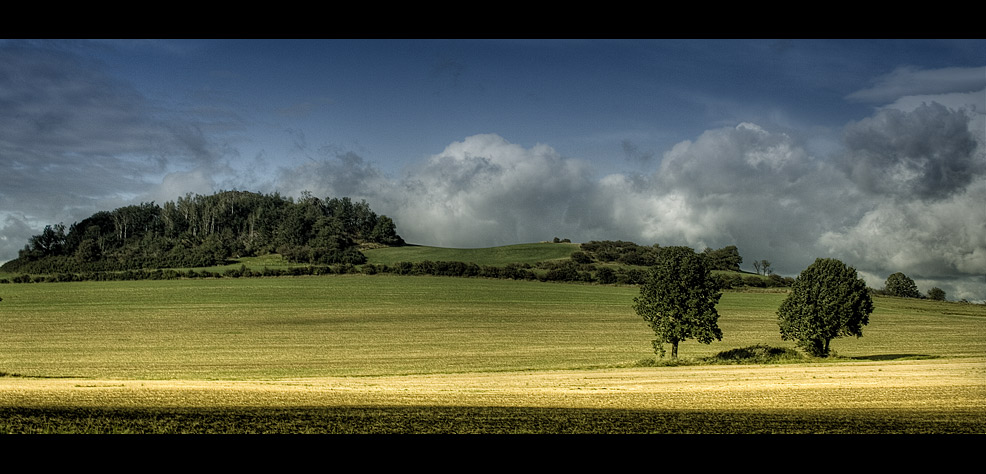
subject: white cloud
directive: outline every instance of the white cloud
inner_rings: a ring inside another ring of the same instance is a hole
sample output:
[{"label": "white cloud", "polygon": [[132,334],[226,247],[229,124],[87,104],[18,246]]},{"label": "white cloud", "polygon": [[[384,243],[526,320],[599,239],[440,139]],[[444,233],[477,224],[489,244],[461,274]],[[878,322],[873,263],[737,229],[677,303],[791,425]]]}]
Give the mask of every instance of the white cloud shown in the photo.
[{"label": "white cloud", "polygon": [[880,200],[853,225],[844,229],[828,231],[818,241],[833,253],[846,255],[866,263],[868,268],[889,273],[899,271],[929,278],[953,276],[957,274],[973,275],[986,273],[986,181],[980,180],[963,191],[945,200],[927,202],[918,200],[906,202],[888,199]]},{"label": "white cloud", "polygon": [[479,246],[543,240],[575,229],[568,217],[579,214],[578,207],[592,187],[589,167],[581,161],[562,157],[549,146],[537,145],[529,149],[508,142],[498,135],[487,134],[468,137],[462,141],[451,144],[442,152],[429,158],[426,163],[409,171],[395,188],[385,193],[396,207],[392,212],[411,240],[450,246]]}]

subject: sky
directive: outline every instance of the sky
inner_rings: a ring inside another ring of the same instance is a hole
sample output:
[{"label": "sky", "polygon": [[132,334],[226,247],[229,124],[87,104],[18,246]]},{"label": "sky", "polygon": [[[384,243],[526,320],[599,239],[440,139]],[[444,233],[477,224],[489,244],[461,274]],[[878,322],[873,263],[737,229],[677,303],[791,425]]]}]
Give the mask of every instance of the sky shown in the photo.
[{"label": "sky", "polygon": [[365,200],[375,212],[392,217],[405,241],[422,245],[473,248],[569,238],[573,241],[628,240],[644,245],[686,245],[698,250],[736,245],[749,272],[755,260],[769,260],[775,273],[794,277],[817,258],[837,258],[856,268],[871,288],[882,288],[888,275],[900,271],[914,279],[922,293],[937,285],[952,300],[986,301],[986,40],[823,40],[780,39],[706,40],[63,40],[0,40],[0,262],[9,260],[48,224],[77,222],[98,211],[144,202],[164,203],[185,195],[234,190]]}]

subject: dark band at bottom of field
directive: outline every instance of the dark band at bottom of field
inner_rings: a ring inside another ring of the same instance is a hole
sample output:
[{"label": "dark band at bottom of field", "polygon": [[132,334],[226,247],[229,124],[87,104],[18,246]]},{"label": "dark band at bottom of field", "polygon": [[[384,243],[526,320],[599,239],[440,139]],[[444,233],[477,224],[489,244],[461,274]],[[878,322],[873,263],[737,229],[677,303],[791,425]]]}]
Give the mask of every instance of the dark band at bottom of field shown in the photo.
[{"label": "dark band at bottom of field", "polygon": [[986,412],[952,414],[933,411],[905,410],[804,410],[732,411],[581,409],[514,407],[371,407],[269,408],[75,408],[34,408],[0,407],[0,433],[48,434],[53,433],[116,434],[482,434],[872,434],[982,434],[986,428]]}]

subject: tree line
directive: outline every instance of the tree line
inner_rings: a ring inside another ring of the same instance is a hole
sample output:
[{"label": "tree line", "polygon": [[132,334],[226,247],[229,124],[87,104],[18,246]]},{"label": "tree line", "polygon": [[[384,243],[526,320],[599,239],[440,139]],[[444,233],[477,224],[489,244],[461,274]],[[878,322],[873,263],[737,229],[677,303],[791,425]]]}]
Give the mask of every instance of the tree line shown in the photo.
[{"label": "tree line", "polygon": [[152,202],[122,207],[111,211],[100,211],[66,228],[65,224],[47,225],[40,234],[31,237],[16,259],[6,262],[0,270],[12,273],[98,272],[161,268],[201,267],[221,265],[233,258],[279,253],[291,262],[312,264],[365,263],[366,257],[358,250],[360,245],[370,244],[396,246],[405,244],[391,218],[374,213],[365,201],[355,202],[348,197],[319,199],[306,191],[299,200],[277,194],[264,194],[242,191],[223,191],[209,196],[190,194],[160,206]]},{"label": "tree line", "polygon": [[[607,241],[592,241],[581,244],[580,251],[573,255],[573,259],[582,263],[587,263],[594,261],[605,263],[616,263],[624,265],[646,266],[650,267],[656,265],[660,259],[662,254],[668,247],[663,247],[658,244],[651,246],[642,246],[633,242],[605,240]],[[743,260],[739,253],[738,249],[734,244],[718,249],[706,248],[700,255],[711,269],[739,272]]]},{"label": "tree line", "polygon": [[[182,268],[215,266],[225,263],[230,256],[250,256],[244,247],[251,243],[255,252],[270,253],[271,246],[261,248],[257,246],[259,232],[255,226],[254,241],[240,234],[243,244],[238,255],[228,249],[220,254],[222,258],[206,259],[197,258],[204,249],[194,249],[183,259],[178,256],[170,260],[137,258],[126,262],[120,261],[122,251],[102,259],[82,263],[78,256],[79,246],[71,256],[71,245],[62,244],[63,253],[20,262],[20,266],[5,265],[2,270],[22,274],[0,283],[10,283],[199,278],[293,276],[361,273],[372,274],[418,275],[491,278],[536,281],[639,285],[646,281],[649,267],[656,265],[662,254],[673,247],[643,246],[623,241],[594,241],[582,244],[568,259],[544,261],[532,264],[512,263],[496,266],[457,261],[441,261],[399,262],[393,265],[368,264],[365,256],[352,247],[317,247],[300,239],[278,245],[276,249],[287,261],[306,264],[286,269],[250,269],[245,267],[213,272],[206,270],[176,270]],[[771,275],[767,278],[737,273],[712,275],[720,289],[747,287],[788,287],[793,278]],[[736,247],[731,245],[717,250],[707,249],[698,255],[709,268],[736,272],[742,260]],[[341,204],[342,216],[346,213],[348,198],[324,200],[329,206]],[[210,218],[204,232],[209,235],[226,226],[221,220],[214,225]],[[124,234],[137,233],[130,238],[143,245],[148,240],[130,226],[129,230],[119,230]],[[372,241],[381,244],[403,244],[401,237]],[[310,206],[316,202],[307,196],[300,204]],[[338,253],[334,258],[319,257],[332,250]],[[355,243],[360,235],[352,231],[348,240]],[[384,222],[394,226],[388,218],[381,216],[376,222]],[[296,221],[288,220],[286,224],[303,229]],[[356,209],[368,209],[363,203],[354,205]],[[198,233],[197,229],[189,227],[184,232]],[[281,235],[266,231],[263,235]],[[171,209],[167,203],[162,209]]]}]

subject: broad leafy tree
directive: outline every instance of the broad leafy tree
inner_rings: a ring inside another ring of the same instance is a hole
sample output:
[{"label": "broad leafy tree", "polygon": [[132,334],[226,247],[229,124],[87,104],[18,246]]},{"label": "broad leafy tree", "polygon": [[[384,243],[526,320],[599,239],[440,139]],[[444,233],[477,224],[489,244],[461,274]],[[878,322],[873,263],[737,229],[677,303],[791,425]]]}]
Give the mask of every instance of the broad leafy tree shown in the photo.
[{"label": "broad leafy tree", "polygon": [[896,272],[888,277],[885,284],[885,291],[889,294],[894,296],[903,297],[918,298],[921,296],[914,281],[901,272]]},{"label": "broad leafy tree", "polygon": [[932,287],[928,292],[928,297],[933,300],[940,301],[945,301],[946,297],[945,291],[937,287]]},{"label": "broad leafy tree", "polygon": [[677,359],[679,342],[691,339],[707,344],[722,338],[722,333],[717,324],[718,314],[715,308],[722,294],[703,257],[687,247],[668,247],[663,249],[659,258],[640,290],[640,295],[635,299],[634,309],[653,329],[657,337],[653,342],[655,352],[663,358],[665,354],[664,343],[671,344],[671,358]]},{"label": "broad leafy tree", "polygon": [[793,284],[791,291],[778,310],[778,318],[782,339],[793,341],[810,355],[818,357],[827,357],[830,353],[830,341],[835,338],[846,336],[862,337],[862,326],[868,324],[868,316],[873,310],[873,304],[864,281],[858,277],[855,269],[836,259],[820,259],[801,272]]}]

